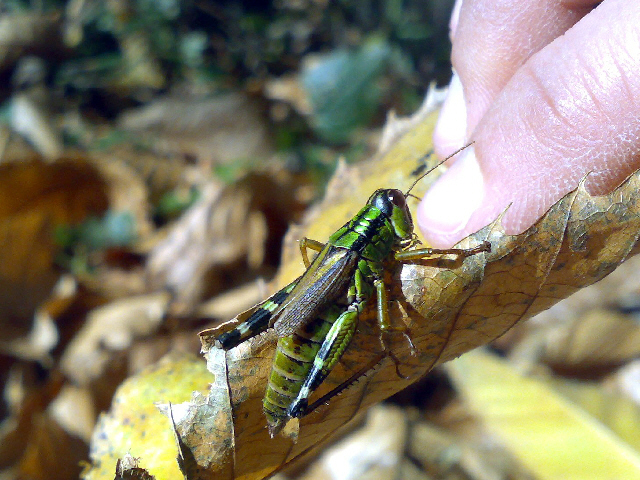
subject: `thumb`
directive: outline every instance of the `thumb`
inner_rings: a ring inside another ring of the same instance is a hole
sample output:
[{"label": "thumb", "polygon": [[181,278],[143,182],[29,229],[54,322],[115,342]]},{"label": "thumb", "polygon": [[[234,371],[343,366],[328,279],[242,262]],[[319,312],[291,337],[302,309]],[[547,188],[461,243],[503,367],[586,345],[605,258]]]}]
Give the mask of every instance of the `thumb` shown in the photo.
[{"label": "thumb", "polygon": [[608,193],[640,166],[640,125],[636,108],[640,103],[640,41],[637,31],[640,20],[640,2],[609,0],[602,3],[566,32],[529,59],[513,76],[496,98],[476,127],[471,137],[475,142],[436,183],[421,202],[417,214],[417,223],[431,244],[438,247],[449,246],[492,221],[511,204],[503,219],[503,224],[508,234],[521,233],[564,195],[574,189],[588,172],[587,187],[592,194]]}]

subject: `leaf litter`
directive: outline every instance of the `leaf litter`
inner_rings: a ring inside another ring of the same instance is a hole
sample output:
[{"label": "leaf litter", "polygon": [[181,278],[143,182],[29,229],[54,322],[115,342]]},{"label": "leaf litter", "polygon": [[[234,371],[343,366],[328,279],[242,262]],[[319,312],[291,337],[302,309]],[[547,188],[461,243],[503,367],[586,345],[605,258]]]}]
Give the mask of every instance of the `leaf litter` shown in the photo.
[{"label": "leaf litter", "polygon": [[[225,359],[204,339],[204,350],[210,354],[209,362],[226,363],[231,407],[234,418],[233,430],[217,438],[234,438],[227,451],[213,448],[206,453],[224,454],[219,458],[203,457],[201,461],[211,466],[218,465],[228,473],[229,463],[234,464],[233,475],[240,478],[260,478],[267,472],[275,472],[312,450],[314,446],[328,438],[362,410],[401,390],[436,366],[499,337],[522,321],[546,309],[566,296],[603,278],[637,251],[639,198],[637,194],[638,176],[633,175],[611,195],[591,197],[582,185],[558,202],[532,227],[520,235],[505,235],[498,220],[458,244],[462,248],[490,240],[492,252],[471,257],[459,262],[434,259],[403,267],[392,283],[393,318],[407,325],[419,353],[414,357],[401,337],[392,343],[392,350],[402,364],[404,379],[396,376],[394,363],[388,358],[381,358],[367,370],[359,370],[370,363],[373,348],[377,348],[377,333],[371,323],[375,316],[371,308],[360,318],[363,325],[339,366],[319,389],[317,397],[355,377],[359,380],[332,400],[300,420],[296,438],[282,436],[269,440],[260,404],[270,366],[274,344],[261,338],[228,352]],[[335,181],[340,184],[339,193],[333,194],[330,184],[326,201],[310,214],[311,223],[291,230],[287,238],[325,238],[363,205],[370,192],[381,186],[407,187],[420,162],[433,160],[415,145],[429,137],[435,116],[427,113],[420,124],[398,134],[387,151],[367,164],[348,169]],[[284,285],[300,273],[295,243],[289,240],[278,285]],[[177,423],[178,431],[189,426]],[[216,442],[216,437],[205,436],[209,441]]]},{"label": "leaf litter", "polygon": [[[0,429],[0,458],[9,478],[72,478],[80,473],[79,463],[89,458],[89,438],[99,413],[107,409],[119,384],[173,351],[169,378],[180,362],[199,351],[197,332],[208,318],[219,318],[218,314],[199,309],[199,305],[220,291],[255,279],[257,275],[272,275],[277,258],[276,247],[288,223],[302,210],[304,203],[297,194],[301,182],[289,173],[264,170],[225,185],[203,174],[203,169],[183,160],[181,168],[157,155],[151,171],[149,154],[142,160],[133,151],[121,148],[87,154],[72,150],[53,162],[42,160],[20,138],[12,138],[3,154],[0,170],[0,242],[3,246],[0,270],[3,338],[0,342],[5,398],[13,398]],[[149,199],[180,188],[216,193],[208,197],[203,195],[186,214],[157,227],[153,222]],[[134,233],[129,243],[107,243],[102,219],[117,218],[118,212],[128,213]],[[208,386],[207,373],[191,367],[195,380],[185,373],[175,383],[187,395],[175,397],[177,402],[185,402],[194,390]],[[143,400],[153,423],[168,426],[152,402],[172,399],[163,389],[154,400]],[[194,271],[182,281],[168,281],[181,259]],[[105,470],[93,470],[113,476],[119,451],[114,449],[113,464],[105,463]],[[240,267],[247,277],[232,274]],[[62,275],[62,265],[73,272]],[[175,465],[175,454],[167,461]],[[136,436],[134,443],[146,444]],[[202,358],[196,364],[204,369]],[[140,461],[149,462],[148,454]]]},{"label": "leaf litter", "polygon": [[[373,311],[367,310],[350,351],[317,393],[318,397],[349,380],[349,388],[289,429],[291,435],[268,439],[260,404],[274,346],[272,333],[224,355],[211,350],[206,362],[188,354],[198,350],[196,332],[211,322],[226,320],[302,272],[296,240],[305,235],[322,241],[357,210],[377,186],[404,188],[435,159],[428,146],[439,98],[432,94],[419,113],[406,119],[390,114],[375,159],[356,168],[341,162],[323,200],[288,234],[277,280],[269,289],[255,277],[270,278],[280,261],[280,239],[289,224],[298,220],[309,198],[309,186],[276,162],[248,175],[238,156],[270,157],[273,145],[254,102],[243,96],[216,99],[198,94],[170,95],[118,118],[131,135],[127,143],[115,143],[111,125],[90,124],[73,112],[64,114],[65,125],[92,154],[64,151],[64,157],[43,161],[23,139],[3,135],[0,216],[3,339],[1,361],[7,414],[0,430],[0,459],[8,475],[32,478],[68,478],[78,471],[78,461],[87,458],[89,430],[99,412],[112,408],[100,416],[91,444],[92,467],[83,472],[86,478],[111,478],[127,469],[143,477],[148,470],[157,478],[175,478],[179,474],[177,458],[190,476],[261,478],[287,468],[287,476],[313,479],[342,473],[350,478],[402,476],[453,478],[542,478],[543,463],[521,448],[528,436],[510,441],[480,397],[473,397],[464,375],[447,387],[441,363],[497,338],[492,347],[509,357],[508,375],[524,371],[541,377],[555,402],[560,394],[572,400],[567,417],[583,419],[570,409],[584,408],[591,416],[572,425],[579,433],[596,421],[616,432],[606,441],[611,460],[639,447],[630,425],[637,416],[637,290],[633,261],[611,286],[590,288],[570,304],[559,304],[532,322],[521,321],[605,276],[637,251],[637,174],[609,196],[590,197],[582,186],[555,205],[535,226],[521,235],[505,236],[497,221],[465,241],[473,243],[489,239],[494,251],[464,260],[432,259],[391,272],[393,321],[407,323],[419,353],[414,357],[401,336],[392,343],[406,379],[398,378],[392,361],[376,356],[378,343]],[[124,210],[134,219],[135,242],[94,249],[78,243],[67,254],[74,275],[60,275],[59,246],[51,241],[54,226],[72,226]],[[130,67],[113,92],[145,98],[145,86],[162,84],[153,55],[137,63],[150,45],[120,33]],[[160,218],[153,208],[161,199],[186,193],[195,199],[183,215]],[[8,15],[0,24],[21,46],[1,60],[8,69],[25,43],[46,50],[46,46],[14,29]],[[413,403],[404,407],[372,406],[415,382]],[[58,28],[59,17],[35,16],[31,31],[50,33]],[[211,167],[229,162],[224,181],[211,180]],[[339,435],[343,440],[318,458],[313,453]],[[434,400],[432,379],[449,400]],[[55,157],[46,142],[33,142],[46,156]],[[614,402],[619,413],[611,417],[602,406]],[[393,427],[399,427],[384,445],[378,440]],[[56,116],[48,118],[47,129],[61,127]],[[243,154],[221,148],[241,145]],[[586,470],[592,456],[580,456]],[[136,458],[118,463],[130,451]],[[420,184],[426,189],[437,173]],[[567,455],[579,456],[566,445]]]}]

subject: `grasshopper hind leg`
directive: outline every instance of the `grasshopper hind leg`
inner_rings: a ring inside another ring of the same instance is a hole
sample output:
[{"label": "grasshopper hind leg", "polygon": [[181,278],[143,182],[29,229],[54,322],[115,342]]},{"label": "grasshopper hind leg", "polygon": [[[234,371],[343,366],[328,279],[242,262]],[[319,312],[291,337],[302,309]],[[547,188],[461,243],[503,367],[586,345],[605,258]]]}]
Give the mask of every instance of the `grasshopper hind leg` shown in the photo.
[{"label": "grasshopper hind leg", "polygon": [[349,306],[336,319],[324,340],[314,359],[313,366],[308,374],[298,395],[289,408],[288,413],[289,417],[301,417],[308,413],[308,401],[311,394],[320,385],[335,366],[351,342],[357,327],[359,314],[364,308],[369,297],[369,287],[365,282],[361,272],[356,270],[354,277],[350,283],[348,297]]},{"label": "grasshopper hind leg", "polygon": [[[356,330],[358,322],[358,315],[362,312],[366,305],[371,286],[365,282],[361,272],[357,271],[350,287],[349,297],[351,301],[346,311],[339,315],[325,339],[314,360],[313,366],[298,395],[289,408],[288,415],[293,418],[304,416],[320,404],[325,402],[342,391],[357,380],[361,376],[361,372],[339,387],[325,395],[320,401],[312,404],[310,409],[308,405],[309,398],[313,392],[321,384],[337,363],[348,346]],[[394,361],[397,375],[404,379],[408,378],[400,373],[400,368],[401,363],[388,346],[384,337],[392,332],[401,332],[407,340],[411,348],[412,354],[417,352],[406,327],[395,327],[390,325],[386,289],[383,280],[375,280],[374,285],[377,295],[378,321],[381,332],[380,339],[384,353],[372,363],[377,364],[384,356],[388,356]]]},{"label": "grasshopper hind leg", "polygon": [[308,413],[308,401],[311,394],[324,380],[339,360],[351,341],[357,327],[359,311],[364,307],[365,301],[359,301],[350,305],[348,309],[338,317],[326,337],[314,360],[312,368],[304,382],[299,394],[289,408],[288,413],[289,417],[301,417]]}]

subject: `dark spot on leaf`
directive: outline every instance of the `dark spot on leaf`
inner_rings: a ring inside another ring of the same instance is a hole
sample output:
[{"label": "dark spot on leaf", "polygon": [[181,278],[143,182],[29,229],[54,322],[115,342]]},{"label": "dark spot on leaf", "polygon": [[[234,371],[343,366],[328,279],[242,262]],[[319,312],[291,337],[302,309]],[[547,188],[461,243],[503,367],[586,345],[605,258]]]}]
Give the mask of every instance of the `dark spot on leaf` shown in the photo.
[{"label": "dark spot on leaf", "polygon": [[426,166],[425,164],[421,164],[414,170],[410,173],[411,176],[415,176],[416,177],[420,175],[426,170]]},{"label": "dark spot on leaf", "polygon": [[432,156],[434,154],[434,150],[433,149],[429,149],[423,156],[418,159],[418,166],[409,174],[413,176],[418,176],[422,174],[426,171],[427,167],[426,163],[428,158]]}]

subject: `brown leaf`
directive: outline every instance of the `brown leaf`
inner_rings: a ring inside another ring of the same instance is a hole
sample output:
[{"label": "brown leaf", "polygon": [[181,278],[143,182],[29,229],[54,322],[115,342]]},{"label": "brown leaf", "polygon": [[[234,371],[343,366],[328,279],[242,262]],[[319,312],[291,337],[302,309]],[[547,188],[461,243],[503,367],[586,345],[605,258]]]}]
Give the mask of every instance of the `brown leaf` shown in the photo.
[{"label": "brown leaf", "polygon": [[68,386],[64,386],[62,376],[54,374],[45,381],[41,368],[35,368],[35,363],[16,362],[11,369],[4,387],[4,396],[9,404],[0,431],[0,460],[5,472],[11,471],[13,475],[6,474],[11,478],[20,478],[39,479],[76,478],[79,473],[79,462],[88,455],[87,442],[95,421],[95,414],[88,390],[83,390]]},{"label": "brown leaf", "polygon": [[246,262],[254,270],[274,259],[268,257],[279,247],[286,220],[292,218],[301,208],[294,194],[295,184],[287,175],[280,178],[262,174],[253,174],[232,185],[224,187],[216,183],[210,183],[202,187],[200,199],[179,219],[168,228],[165,237],[152,249],[147,262],[147,277],[151,288],[166,288],[174,294],[170,311],[175,314],[184,315],[193,311],[202,298],[229,287],[229,276],[224,269],[237,269],[238,265]]},{"label": "brown leaf", "polygon": [[110,209],[117,212],[127,212],[133,216],[136,230],[136,236],[140,238],[150,234],[152,227],[149,217],[150,206],[148,199],[148,190],[142,177],[128,164],[127,160],[116,154],[92,154],[91,162],[99,171],[103,179],[107,182],[109,189],[108,193],[110,204]]},{"label": "brown leaf", "polygon": [[57,226],[78,223],[90,215],[99,215],[108,207],[107,188],[105,182],[95,168],[85,162],[67,159],[49,165],[37,160],[0,165],[0,286],[0,321],[2,325],[2,339],[10,339],[22,334],[29,328],[34,309],[47,297],[59,274],[54,265],[54,260],[59,248],[54,241],[54,233]]},{"label": "brown leaf", "polygon": [[87,456],[87,450],[86,443],[65,431],[56,421],[46,414],[35,416],[26,449],[18,462],[19,478],[27,478],[37,480],[62,480],[72,478],[77,478],[80,472],[79,462]]},{"label": "brown leaf", "polygon": [[17,60],[28,52],[34,54],[40,55],[45,58],[61,51],[62,41],[60,34],[61,15],[57,12],[51,14],[19,13],[4,12],[0,20],[0,37],[3,47],[0,53],[0,73],[8,70]]},{"label": "brown leaf", "polygon": [[139,460],[128,454],[123,457],[124,458],[118,460],[116,467],[116,480],[152,480],[155,478],[144,469],[139,467]]},{"label": "brown leaf", "polygon": [[[210,372],[226,376],[229,401],[219,394],[220,379],[216,378],[217,394],[199,404],[207,409],[191,415],[199,429],[216,433],[194,444],[184,441],[198,465],[209,473],[219,473],[222,478],[262,478],[279,470],[294,460],[302,457],[352,419],[359,411],[388,397],[421,377],[436,365],[495,339],[519,321],[529,318],[577,290],[602,278],[637,250],[640,199],[637,173],[610,195],[591,198],[582,185],[559,201],[532,227],[520,235],[506,236],[498,220],[461,242],[460,247],[474,246],[484,241],[491,242],[492,251],[465,258],[434,258],[389,269],[387,281],[390,289],[391,320],[395,325],[407,324],[418,352],[414,356],[402,334],[393,339],[391,349],[401,364],[402,379],[397,375],[394,362],[380,351],[375,309],[372,304],[360,317],[359,331],[340,363],[312,397],[312,402],[335,388],[349,384],[347,389],[299,421],[300,427],[296,442],[292,435],[269,438],[261,403],[276,343],[271,332],[243,344],[224,355],[205,340]],[[302,273],[296,240],[305,236],[322,241],[358,211],[377,187],[406,188],[437,160],[425,142],[431,138],[436,115],[424,109],[416,122],[408,122],[393,130],[387,149],[370,162],[354,168],[343,168],[328,190],[327,198],[310,216],[310,223],[290,232],[279,284],[283,286]],[[220,432],[220,418],[235,419],[229,431]],[[176,422],[179,432],[194,429],[185,417],[184,423]],[[430,175],[418,185],[423,190],[436,176]],[[197,447],[207,443],[207,451],[201,455]]]},{"label": "brown leaf", "polygon": [[126,350],[136,338],[146,336],[157,330],[164,317],[170,295],[166,292],[161,291],[156,293],[114,301],[94,309],[89,313],[83,326],[67,347],[60,362],[60,367],[67,377],[74,380],[78,385],[87,385],[91,380],[101,376],[108,367],[112,352]]},{"label": "brown leaf", "polygon": [[179,96],[166,96],[143,107],[128,111],[121,115],[118,121],[120,127],[130,132],[148,137],[153,140],[154,148],[160,151],[188,154],[205,161],[216,163],[227,163],[257,156],[266,158],[265,152],[272,152],[270,137],[258,108],[248,97],[237,94],[227,94],[214,97],[187,96],[183,93]]},{"label": "brown leaf", "polygon": [[406,413],[401,408],[390,406],[378,406],[369,411],[364,426],[336,444],[327,449],[305,474],[301,476],[301,480],[317,480],[331,478],[349,478],[354,480],[371,479],[369,480],[397,478],[404,452],[407,450],[410,430]]},{"label": "brown leaf", "polygon": [[603,280],[576,293],[536,316],[535,321],[521,324],[499,340],[499,348],[509,351],[509,357],[519,363],[522,369],[529,370],[542,361],[563,374],[586,375],[591,378],[606,373],[612,369],[637,357],[640,352],[640,327],[633,314],[640,289],[640,278],[637,274],[640,268],[640,256],[628,260]]}]

